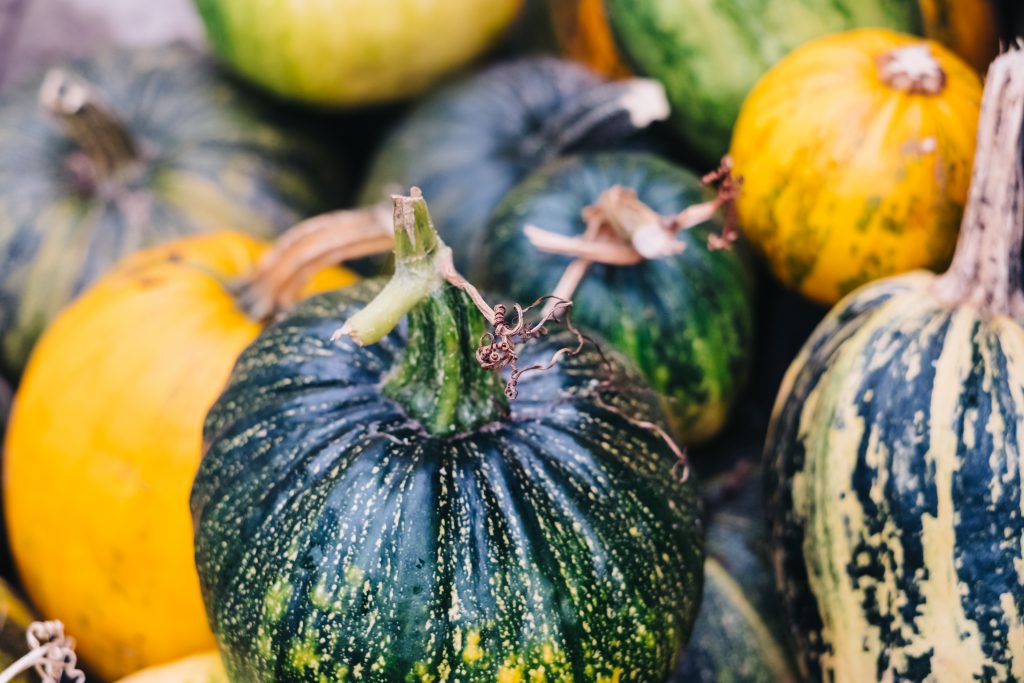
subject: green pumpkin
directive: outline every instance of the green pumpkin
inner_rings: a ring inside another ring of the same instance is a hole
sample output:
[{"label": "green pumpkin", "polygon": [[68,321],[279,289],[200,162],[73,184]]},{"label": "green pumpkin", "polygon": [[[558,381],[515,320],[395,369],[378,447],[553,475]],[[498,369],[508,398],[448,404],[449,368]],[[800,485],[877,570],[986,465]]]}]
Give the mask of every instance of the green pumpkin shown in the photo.
[{"label": "green pumpkin", "polygon": [[732,471],[704,485],[705,500],[713,490],[717,492],[707,504],[708,512],[704,590],[700,612],[684,657],[673,679],[673,683],[798,683],[787,639],[787,628],[781,617],[781,604],[775,588],[769,553],[768,532],[763,513],[761,470],[750,462],[743,481],[738,487],[732,481],[738,478]]},{"label": "green pumpkin", "polygon": [[[680,235],[687,248],[680,255],[626,267],[591,265],[573,299],[572,320],[595,331],[635,363],[667,401],[667,411],[676,433],[687,444],[699,443],[719,432],[748,374],[753,347],[753,271],[742,244],[731,250],[709,251],[707,235],[722,230],[717,219]],[[581,212],[605,190],[618,184],[635,190],[640,200],[662,215],[671,215],[709,198],[696,176],[652,155],[619,152],[584,155],[559,160],[535,172],[512,191],[496,209],[486,230],[490,236],[475,271],[485,287],[504,292],[524,305],[552,292],[571,258],[537,252],[522,230],[529,223],[563,235],[578,235],[585,229]]]},{"label": "green pumpkin", "polygon": [[320,105],[360,105],[404,99],[424,91],[449,72],[465,64],[492,45],[517,16],[523,0],[288,0],[266,0],[256,5],[246,0],[195,0],[213,50],[245,78],[278,95]]},{"label": "green pumpkin", "polygon": [[443,240],[458,247],[454,261],[459,270],[467,273],[485,238],[483,227],[498,202],[513,186],[542,164],[575,150],[618,146],[639,130],[669,114],[663,90],[656,82],[638,79],[609,83],[579,65],[545,56],[499,64],[444,88],[419,105],[389,136],[374,159],[361,194],[361,203],[373,204],[407,187],[419,187],[430,200],[433,215]]},{"label": "green pumpkin", "polygon": [[606,12],[620,48],[639,72],[659,79],[664,85],[672,104],[673,120],[680,136],[707,163],[727,154],[733,126],[743,101],[760,76],[785,55],[810,39],[859,27],[878,26],[918,34],[922,20],[915,0],[760,0],[756,2],[689,0],[604,0]]},{"label": "green pumpkin", "polygon": [[971,190],[954,262],[944,275],[918,272],[871,283],[843,299],[820,324],[789,369],[778,397],[767,442],[769,507],[776,567],[788,618],[795,630],[805,680],[850,683],[879,680],[939,683],[1024,680],[1024,518],[1021,511],[1021,464],[1024,451],[1024,299],[1020,268],[1024,239],[1022,145],[1024,118],[1024,53],[1015,50],[999,58],[989,70]]},{"label": "green pumpkin", "polygon": [[[467,296],[440,278],[448,250],[436,237],[422,198],[397,198],[396,274],[386,287],[374,282],[311,298],[266,331],[242,354],[225,391],[209,413],[205,428],[205,453],[192,491],[197,567],[210,621],[233,681],[409,680],[512,681],[665,681],[691,629],[699,601],[703,558],[699,503],[693,477],[683,480],[675,452],[662,434],[639,421],[661,422],[655,398],[616,355],[604,359],[592,346],[547,370],[522,376],[516,401],[506,401],[498,374],[481,368],[474,356],[485,323]],[[520,366],[549,359],[556,349],[576,342],[568,333],[555,333],[521,347]],[[333,342],[330,335],[345,320],[344,336]],[[405,331],[390,331],[407,312]]]},{"label": "green pumpkin", "polygon": [[[264,110],[219,75],[207,61],[186,48],[113,53],[71,65],[68,69],[4,94],[0,100],[0,282],[0,366],[13,375],[19,374],[38,335],[51,319],[71,299],[128,252],[196,232],[235,229],[268,237],[307,215],[330,208],[330,198],[337,192],[338,172],[309,142],[271,125]],[[43,97],[50,112],[39,105]]]}]

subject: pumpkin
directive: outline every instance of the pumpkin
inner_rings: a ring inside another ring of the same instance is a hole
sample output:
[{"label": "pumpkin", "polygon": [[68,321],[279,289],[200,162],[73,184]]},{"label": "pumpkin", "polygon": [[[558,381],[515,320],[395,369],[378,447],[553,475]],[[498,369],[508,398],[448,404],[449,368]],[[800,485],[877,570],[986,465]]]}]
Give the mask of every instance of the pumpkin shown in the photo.
[{"label": "pumpkin", "polygon": [[[329,248],[336,221],[330,218],[297,228],[260,262],[269,245],[241,233],[229,232],[191,237],[147,250],[130,257],[60,314],[40,340],[20,385],[6,441],[4,481],[5,512],[13,557],[29,596],[48,618],[60,618],[78,639],[80,655],[89,667],[108,680],[212,647],[193,564],[187,496],[201,453],[201,424],[242,349],[257,335],[263,323],[301,294],[346,285],[355,279],[347,271],[331,268],[305,280],[337,254]],[[60,543],[54,543],[53,529],[61,529]]]},{"label": "pumpkin", "polygon": [[723,488],[721,499],[707,503],[708,512],[704,590],[701,608],[683,660],[672,680],[676,683],[798,683],[787,640],[787,630],[781,618],[781,605],[775,588],[769,556],[768,530],[764,520],[760,470],[750,460],[739,462],[740,470],[726,473],[704,484],[705,500],[710,491]]},{"label": "pumpkin", "polygon": [[[128,252],[163,241],[200,232],[234,229],[268,237],[305,216],[329,208],[338,175],[321,151],[301,138],[271,125],[268,113],[219,76],[206,61],[185,48],[112,53],[73,65],[69,71],[51,71],[43,81],[6,93],[0,101],[0,228],[0,362],[8,373],[18,376],[38,335],[60,309]],[[39,97],[50,111],[50,117],[40,110]]]},{"label": "pumpkin", "polygon": [[570,151],[617,145],[630,135],[669,114],[664,92],[657,83],[640,79],[611,84],[585,69],[564,60],[541,57],[500,64],[448,86],[417,107],[387,138],[372,163],[360,197],[363,204],[373,204],[391,195],[397,188],[420,187],[430,201],[443,240],[460,247],[455,256],[456,267],[468,273],[484,239],[482,228],[494,207],[509,190],[535,168]]},{"label": "pumpkin", "polygon": [[271,0],[256,8],[245,0],[196,0],[212,49],[243,77],[279,96],[321,105],[362,105],[408,98],[424,91],[449,72],[469,62],[496,41],[519,12],[523,0],[343,0],[328,2]]},{"label": "pumpkin", "polygon": [[[752,355],[754,280],[752,269],[742,248],[711,252],[707,244],[708,235],[721,230],[720,220],[681,234],[685,252],[628,266],[592,265],[573,298],[573,319],[601,336],[635,363],[665,400],[667,412],[678,438],[691,445],[708,439],[721,429],[748,373]],[[618,185],[630,188],[658,214],[671,215],[707,198],[696,176],[650,154],[610,152],[575,156],[557,161],[535,172],[512,191],[496,209],[487,229],[489,237],[476,271],[482,284],[526,305],[554,290],[571,258],[537,251],[523,229],[528,224],[564,235],[577,235],[586,229],[581,210],[595,202],[606,189]]]},{"label": "pumpkin", "polygon": [[881,30],[866,29],[820,39],[794,51],[767,74],[745,102],[735,133],[731,153],[736,173],[744,179],[737,206],[741,227],[782,283],[816,302],[831,304],[865,282],[917,268],[942,269],[950,262],[967,193],[981,93],[980,81],[967,65],[935,43]]},{"label": "pumpkin", "polygon": [[[206,448],[192,491],[197,566],[208,613],[232,681],[316,681],[365,677],[377,680],[560,681],[665,680],[691,628],[701,587],[702,541],[695,478],[682,478],[676,449],[666,440],[654,397],[616,355],[603,358],[590,345],[548,369],[522,375],[515,402],[506,400],[498,374],[479,365],[473,354],[486,325],[466,294],[441,278],[450,265],[450,252],[436,236],[421,195],[396,199],[396,276],[385,286],[376,282],[310,298],[266,331],[243,353],[204,426]],[[568,333],[554,333],[519,348],[521,367],[548,361],[557,349],[577,343]],[[392,329],[407,312],[405,326]],[[336,340],[330,336],[347,319]]]},{"label": "pumpkin", "polygon": [[731,131],[742,102],[759,78],[787,53],[814,38],[859,27],[884,27],[928,36],[946,43],[982,72],[997,52],[998,26],[990,0],[816,0],[812,1],[780,0],[752,5],[734,0],[714,3],[672,0],[555,0],[552,4],[553,22],[564,51],[605,74],[620,75],[631,70],[660,79],[667,89],[678,134],[706,163],[716,159],[727,150]]},{"label": "pumpkin", "polygon": [[230,683],[219,654],[216,650],[186,657],[170,663],[147,668],[121,679],[118,683]]},{"label": "pumpkin", "polygon": [[970,196],[953,264],[940,276],[922,270],[868,284],[841,301],[815,331],[787,373],[776,403],[765,452],[770,467],[767,480],[775,564],[788,618],[796,635],[805,680],[841,683],[874,680],[947,683],[975,680],[1012,681],[1024,678],[1024,565],[1022,561],[1021,468],[1024,428],[1024,295],[1021,288],[1021,255],[1024,238],[1024,173],[1022,159],[1024,115],[1024,54],[1016,50],[999,58],[989,71]]}]

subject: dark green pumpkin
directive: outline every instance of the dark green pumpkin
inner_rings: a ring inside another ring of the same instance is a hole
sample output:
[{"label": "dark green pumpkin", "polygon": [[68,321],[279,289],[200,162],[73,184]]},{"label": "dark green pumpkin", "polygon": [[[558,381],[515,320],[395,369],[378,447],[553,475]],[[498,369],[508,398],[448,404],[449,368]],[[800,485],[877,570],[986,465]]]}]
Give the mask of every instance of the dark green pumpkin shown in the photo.
[{"label": "dark green pumpkin", "polygon": [[[731,250],[709,251],[707,236],[722,229],[717,219],[682,234],[687,250],[677,256],[626,267],[592,265],[574,297],[573,320],[597,332],[639,366],[655,389],[666,398],[668,413],[677,434],[688,444],[705,440],[720,430],[747,376],[752,354],[753,304],[753,274],[742,244]],[[481,283],[525,305],[553,291],[570,258],[539,253],[524,236],[523,227],[529,223],[560,234],[577,235],[585,230],[581,212],[606,189],[619,184],[635,190],[639,198],[661,215],[671,215],[709,198],[698,179],[688,172],[652,155],[619,152],[583,155],[554,162],[531,175],[502,201],[489,222],[489,237],[476,271]]]},{"label": "dark green pumpkin", "polygon": [[710,2],[691,0],[604,0],[608,17],[620,48],[638,72],[658,78],[665,86],[672,104],[674,125],[684,141],[707,163],[727,153],[733,125],[743,101],[761,75],[790,51],[814,38],[858,27],[875,26],[916,33],[922,24],[916,0],[760,0],[754,3],[729,0]]},{"label": "dark green pumpkin", "polygon": [[[329,208],[338,185],[338,171],[307,141],[270,124],[266,112],[237,87],[222,79],[207,61],[184,47],[131,52],[116,52],[68,66],[67,73],[75,75],[62,83],[57,76],[47,81],[49,98],[63,112],[51,117],[39,107],[40,83],[36,81],[4,94],[0,102],[0,288],[0,366],[13,375],[19,374],[38,335],[58,310],[127,253],[155,243],[198,232],[233,229],[268,236],[307,215]],[[95,104],[80,105],[81,95],[90,87]]]},{"label": "dark green pumpkin", "polygon": [[[517,401],[506,402],[497,374],[480,368],[473,355],[485,324],[465,294],[438,280],[439,253],[422,201],[416,199],[416,226],[398,225],[396,276],[384,291],[375,281],[309,299],[261,335],[241,356],[225,391],[209,414],[205,430],[206,449],[192,492],[197,565],[210,620],[233,681],[373,680],[378,681],[654,681],[666,679],[691,629],[700,593],[703,553],[694,478],[681,482],[677,458],[665,439],[636,420],[660,420],[656,398],[616,356],[605,360],[591,347],[546,371],[523,375]],[[557,333],[523,348],[522,365],[548,359],[570,336]],[[348,336],[331,342],[331,334],[344,319],[353,335],[374,345],[358,346]],[[386,331],[408,310],[406,331]],[[610,382],[598,398],[596,383]],[[375,337],[354,331],[373,327]],[[383,309],[391,318],[377,326]]]},{"label": "dark green pumpkin", "polygon": [[544,163],[574,150],[614,147],[652,121],[664,118],[669,114],[663,91],[655,82],[638,79],[609,83],[582,67],[562,60],[541,56],[498,65],[454,83],[423,102],[390,134],[373,162],[361,194],[363,204],[374,203],[412,186],[420,187],[431,202],[432,212],[443,240],[458,247],[454,260],[460,271],[467,272],[483,241],[482,228],[491,212],[511,187]]},{"label": "dark green pumpkin", "polygon": [[[798,681],[789,648],[786,626],[782,619],[781,603],[775,588],[769,553],[768,531],[763,512],[761,470],[751,463],[739,477],[731,471],[704,486],[705,495],[712,489],[727,489],[708,504],[708,524],[703,600],[694,631],[684,657],[673,679],[673,683],[794,683]],[[737,486],[732,482],[742,477],[743,483]]]},{"label": "dark green pumpkin", "polygon": [[990,67],[984,98],[971,192],[952,265],[943,275],[919,271],[870,283],[848,295],[822,321],[791,366],[780,389],[766,445],[768,503],[778,583],[796,639],[804,680],[855,683],[868,680],[940,683],[1024,680],[1024,525],[1021,470],[1024,449],[1024,291],[1021,276],[1024,193],[1024,53],[1012,49]]}]

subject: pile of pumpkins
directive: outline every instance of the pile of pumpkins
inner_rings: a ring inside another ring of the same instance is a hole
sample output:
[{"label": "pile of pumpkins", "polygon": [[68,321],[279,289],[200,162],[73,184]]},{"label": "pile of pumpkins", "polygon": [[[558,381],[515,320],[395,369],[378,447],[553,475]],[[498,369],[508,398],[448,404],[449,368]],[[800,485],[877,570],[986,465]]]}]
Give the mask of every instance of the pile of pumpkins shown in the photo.
[{"label": "pile of pumpkins", "polygon": [[[0,666],[20,658],[30,621],[61,619],[90,678],[148,683],[288,681],[563,681],[719,683],[1024,680],[1024,533],[1020,472],[1024,406],[1024,51],[998,52],[1012,21],[990,0],[774,0],[756,9],[736,0],[554,0],[526,9],[519,0],[345,0],[335,3],[196,0],[212,54],[180,46],[109,50],[50,70],[0,93],[0,388],[4,528],[12,562],[0,584]],[[554,41],[538,54],[520,38],[544,30]],[[776,316],[779,300],[803,317],[798,325]]]}]

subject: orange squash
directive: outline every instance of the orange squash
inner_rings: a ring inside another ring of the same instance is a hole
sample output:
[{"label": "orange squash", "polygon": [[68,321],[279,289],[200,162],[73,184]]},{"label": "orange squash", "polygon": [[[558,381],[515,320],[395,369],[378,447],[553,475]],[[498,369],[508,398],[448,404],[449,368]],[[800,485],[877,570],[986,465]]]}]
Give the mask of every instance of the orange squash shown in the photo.
[{"label": "orange squash", "polygon": [[[344,212],[301,225],[281,238],[275,248],[240,233],[222,233],[182,240],[133,255],[58,316],[34,350],[16,397],[6,442],[4,481],[5,509],[13,555],[27,592],[46,617],[62,619],[77,640],[79,654],[89,667],[108,680],[213,647],[193,562],[189,497],[191,482],[200,459],[202,422],[241,351],[273,316],[301,295],[341,287],[357,280],[349,270],[323,266],[350,252],[351,217],[365,217],[368,213]],[[376,239],[388,246],[391,235],[382,232]]]},{"label": "orange squash", "polygon": [[979,78],[967,64],[935,42],[879,29],[865,29],[822,38],[793,51],[761,80],[744,104],[734,132],[731,151],[735,173],[743,179],[737,205],[740,226],[780,281],[819,303],[831,303],[868,281],[918,268],[942,269],[951,259],[968,190],[982,90]]}]

